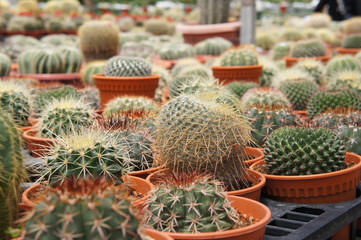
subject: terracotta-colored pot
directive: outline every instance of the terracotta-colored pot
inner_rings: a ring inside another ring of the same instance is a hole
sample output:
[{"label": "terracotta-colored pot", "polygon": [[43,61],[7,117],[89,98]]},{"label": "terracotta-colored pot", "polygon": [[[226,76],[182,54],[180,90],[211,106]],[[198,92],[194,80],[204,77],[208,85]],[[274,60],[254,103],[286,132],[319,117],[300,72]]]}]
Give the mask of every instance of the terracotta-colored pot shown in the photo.
[{"label": "terracotta-colored pot", "polygon": [[35,118],[31,117],[30,116],[28,120],[30,124],[34,126],[35,125],[39,122],[39,120]]},{"label": "terracotta-colored pot", "polygon": [[159,166],[157,167],[151,168],[144,170],[136,171],[127,173],[129,174],[127,175],[133,176],[140,177],[138,178],[146,179],[149,175],[162,169],[163,167],[164,169],[164,164],[163,166]]},{"label": "terracotta-colored pot", "polygon": [[218,56],[208,55],[198,55],[195,57],[199,62],[204,63],[205,63],[209,60]]},{"label": "terracotta-colored pot", "polygon": [[12,63],[11,66],[11,71],[17,72],[18,70],[18,64],[16,63]]},{"label": "terracotta-colored pot", "polygon": [[308,115],[308,111],[306,110],[298,110],[294,112],[297,114],[302,118],[307,121],[308,121],[310,120]]},{"label": "terracotta-colored pot", "polygon": [[252,66],[227,66],[229,67],[223,66],[216,66],[212,67],[213,75],[214,77],[218,79],[225,84],[228,84],[235,81],[247,81],[259,83],[259,80],[262,74],[263,65],[254,65]]},{"label": "terracotta-colored pot", "polygon": [[232,202],[233,207],[240,212],[259,220],[259,221],[252,225],[240,228],[218,232],[198,233],[194,234],[190,233],[170,233],[168,234],[176,240],[181,239],[196,239],[209,240],[213,239],[224,240],[260,240],[264,239],[265,229],[267,224],[271,218],[271,211],[263,204],[253,200],[246,198],[239,197],[235,196],[229,196],[229,198]]},{"label": "terracotta-colored pot", "polygon": [[356,55],[359,51],[360,53],[361,49],[357,49],[343,48],[337,48],[336,51],[341,54],[343,54]]},{"label": "terracotta-colored pot", "polygon": [[[328,173],[311,175],[295,176],[284,176],[264,174],[266,178],[266,184],[263,190],[266,195],[275,200],[294,203],[309,204],[320,204],[333,203],[352,200],[356,197],[356,186],[360,183],[361,177],[361,156],[353,153],[346,153],[346,159],[345,161],[349,163],[354,162],[355,165],[339,171]],[[253,170],[258,166],[264,165],[264,160],[260,160],[249,167]]]},{"label": "terracotta-colored pot", "polygon": [[246,147],[246,152],[254,158],[245,161],[247,167],[251,166],[252,164],[260,160],[264,159],[264,150],[260,148],[258,148]]},{"label": "terracotta-colored pot", "polygon": [[148,236],[156,240],[173,240],[173,239],[168,233],[154,230],[155,229],[144,228],[144,233]]},{"label": "terracotta-colored pot", "polygon": [[287,67],[291,67],[297,63],[298,62],[307,59],[313,59],[318,60],[324,63],[325,65],[328,62],[331,57],[331,55],[325,55],[327,56],[314,57],[310,57],[302,58],[304,57],[299,58],[291,57],[288,56],[284,57],[285,62],[286,60],[286,65]]},{"label": "terracotta-colored pot", "polygon": [[28,145],[28,147],[30,151],[34,157],[41,157],[47,154],[48,152],[48,148],[53,146],[55,141],[57,140],[53,139],[47,138],[36,137],[37,131],[33,126],[32,128],[28,130],[23,133],[23,137]]},{"label": "terracotta-colored pot", "polygon": [[76,86],[82,85],[82,83],[80,80],[80,73],[78,72],[76,73],[62,73],[42,74],[21,74],[20,77],[23,78],[30,78],[34,79],[39,80],[42,85],[48,85],[59,84],[68,84]]},{"label": "terracotta-colored pot", "polygon": [[154,61],[156,65],[159,65],[167,69],[172,69],[177,62],[177,60],[164,60],[156,58],[155,59]]},{"label": "terracotta-colored pot", "polygon": [[155,75],[147,77],[108,77],[101,74],[92,75],[96,81],[96,85],[100,92],[101,100],[103,108],[108,101],[118,96],[126,95],[139,96],[144,96],[154,98],[155,94],[155,91],[158,86],[158,84],[160,77],[159,75]]}]

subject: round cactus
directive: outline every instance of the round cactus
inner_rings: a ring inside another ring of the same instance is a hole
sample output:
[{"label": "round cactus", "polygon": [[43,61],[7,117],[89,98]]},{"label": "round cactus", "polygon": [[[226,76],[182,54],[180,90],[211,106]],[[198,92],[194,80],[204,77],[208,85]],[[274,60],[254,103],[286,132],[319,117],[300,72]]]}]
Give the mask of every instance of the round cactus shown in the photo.
[{"label": "round cactus", "polygon": [[106,61],[94,61],[89,63],[82,69],[81,74],[81,81],[87,85],[95,85],[95,80],[93,77],[94,74],[103,74],[105,63],[106,65]]},{"label": "round cactus", "polygon": [[327,86],[330,89],[354,89],[360,91],[361,89],[361,75],[360,71],[354,70],[345,70],[334,73],[332,76],[328,77]]},{"label": "round cactus", "polygon": [[197,55],[215,55],[215,56],[219,55],[229,48],[232,47],[232,43],[229,41],[223,38],[219,37],[215,37],[213,38],[209,38],[196,44],[195,46],[195,50]]},{"label": "round cactus", "polygon": [[234,81],[236,82],[232,82],[226,86],[226,90],[227,89],[237,96],[237,97],[242,98],[243,95],[250,89],[254,88],[259,87],[259,84],[258,84],[254,82],[238,81]]},{"label": "round cactus", "polygon": [[361,34],[361,30],[360,26],[361,22],[361,17],[354,17],[350,19],[346,20],[343,28],[343,32],[346,34],[344,35]]},{"label": "round cactus", "polygon": [[302,40],[296,43],[291,50],[290,55],[290,56],[295,58],[308,57],[314,57],[325,56],[326,54],[326,48],[323,42],[319,40],[313,39],[309,40]]},{"label": "round cactus", "polygon": [[135,25],[135,24],[134,20],[130,17],[125,17],[121,18],[118,22],[118,25],[120,29],[121,32],[129,32]]},{"label": "round cactus", "polygon": [[143,41],[141,42],[128,42],[123,44],[121,48],[121,56],[138,57],[151,60],[154,56],[156,52],[155,48],[152,43],[146,42],[147,41]]},{"label": "round cactus", "polygon": [[271,51],[271,54],[272,58],[274,61],[281,60],[286,56],[289,56],[291,48],[291,43],[289,42],[282,42],[275,44]]},{"label": "round cactus", "polygon": [[305,59],[303,60],[298,62],[295,66],[295,68],[297,68],[305,72],[307,72],[309,76],[310,76],[314,79],[317,84],[322,85],[324,81],[323,78],[324,78],[323,74],[324,70],[324,67],[321,61],[319,61],[312,59]]},{"label": "round cactus", "polygon": [[195,56],[195,52],[192,45],[181,43],[174,43],[163,47],[159,52],[160,58],[164,60],[177,60],[183,58],[188,58],[193,57]]},{"label": "round cactus", "polygon": [[0,77],[9,76],[11,70],[11,66],[12,62],[10,58],[7,55],[0,53]]},{"label": "round cactus", "polygon": [[124,96],[122,97],[118,97],[113,99],[106,104],[104,111],[104,115],[106,116],[110,116],[114,114],[118,114],[122,112],[133,111],[147,111],[156,112],[158,108],[155,104],[152,99],[146,97],[136,96]]},{"label": "round cactus", "polygon": [[301,69],[294,67],[296,68],[288,68],[284,70],[278,72],[277,76],[274,77],[274,80],[273,80],[271,85],[276,88],[280,88],[283,82],[287,81],[304,80],[312,80],[312,78],[308,73],[308,72]]},{"label": "round cactus", "polygon": [[274,130],[265,143],[265,161],[268,173],[274,175],[305,175],[327,173],[337,171],[346,168],[345,156],[346,152],[344,143],[336,133],[328,129],[322,128],[309,128],[285,127]]},{"label": "round cactus", "polygon": [[143,59],[135,57],[125,57],[115,56],[108,60],[105,65],[104,70],[104,76],[119,77],[133,77],[138,76],[143,77],[152,75],[152,67],[150,63]]},{"label": "round cactus", "polygon": [[221,63],[220,61],[221,66],[239,66],[254,65],[258,65],[258,58],[256,52],[250,49],[244,48],[242,49],[232,49],[225,52],[221,57]]},{"label": "round cactus", "polygon": [[215,88],[218,84],[218,82],[216,79],[199,76],[193,75],[182,75],[180,76],[175,78],[170,82],[169,87],[169,92],[171,97],[176,97],[182,94],[191,94],[200,91],[204,91]]},{"label": "round cactus", "polygon": [[158,19],[148,19],[150,20],[145,21],[144,25],[145,29],[145,31],[152,33],[154,35],[160,35],[167,34],[168,32],[168,27],[167,29],[168,23],[166,20]]},{"label": "round cactus", "polygon": [[290,106],[290,104],[287,98],[283,93],[278,90],[277,90],[270,88],[262,87],[258,87],[260,88],[254,88],[247,91],[243,96],[241,100],[242,104],[247,108],[261,106],[267,106],[271,108],[275,108],[286,107]]},{"label": "round cactus", "polygon": [[268,59],[262,58],[260,58],[260,63],[263,67],[262,70],[262,74],[260,78],[260,85],[263,86],[271,86],[275,76],[278,74],[279,70],[278,66],[273,62]]},{"label": "round cactus", "polygon": [[92,109],[100,110],[102,108],[101,103],[100,92],[98,88],[94,87],[86,87],[80,90],[79,91],[80,96],[83,98],[85,103],[89,105]]},{"label": "round cactus", "polygon": [[174,66],[171,71],[171,74],[173,78],[177,77],[180,73],[181,72],[186,68],[191,67],[201,66],[201,63],[195,59],[193,58],[185,58],[177,61],[177,62]]},{"label": "round cactus", "polygon": [[264,33],[260,32],[262,33],[257,34],[256,37],[256,45],[261,48],[262,48],[263,51],[267,51],[272,49],[276,42],[276,40],[273,35],[272,37],[270,34]]},{"label": "round cactus", "polygon": [[343,49],[344,48],[353,49],[357,49],[361,48],[361,35],[350,35],[352,36],[347,36],[344,40],[342,44]]},{"label": "round cactus", "polygon": [[326,67],[326,76],[331,76],[335,73],[345,70],[356,70],[361,72],[361,68],[357,60],[352,56],[346,56],[348,55],[344,56],[339,56],[335,57],[329,61]]},{"label": "round cactus", "polygon": [[64,46],[59,49],[63,59],[63,63],[65,64],[65,73],[75,73],[79,72],[83,61],[82,55],[80,51],[77,48],[69,46]]},{"label": "round cactus", "polygon": [[298,30],[300,29],[292,28],[285,28],[281,35],[281,39],[284,41],[298,41],[304,38],[304,36],[301,31]]}]

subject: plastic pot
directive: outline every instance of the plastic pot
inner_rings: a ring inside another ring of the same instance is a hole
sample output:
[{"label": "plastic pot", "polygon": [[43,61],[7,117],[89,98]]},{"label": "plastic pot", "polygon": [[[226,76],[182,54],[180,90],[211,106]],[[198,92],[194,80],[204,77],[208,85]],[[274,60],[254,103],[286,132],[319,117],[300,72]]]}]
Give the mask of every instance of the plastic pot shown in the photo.
[{"label": "plastic pot", "polygon": [[312,59],[320,61],[324,63],[325,65],[328,62],[331,57],[331,55],[325,55],[327,56],[311,57],[300,57],[302,58],[288,57],[289,56],[284,57],[285,62],[286,60],[286,65],[287,67],[291,67],[297,63],[298,62],[307,59]]},{"label": "plastic pot", "polygon": [[34,157],[41,157],[47,154],[48,152],[49,147],[53,146],[56,140],[54,139],[47,138],[35,137],[38,132],[36,128],[32,127],[23,133],[23,137],[27,144],[30,151]]},{"label": "plastic pot", "polygon": [[345,48],[337,48],[336,51],[341,54],[343,54],[356,55],[359,51],[360,53],[361,49],[357,49]]},{"label": "plastic pot", "polygon": [[247,81],[259,83],[259,80],[262,74],[263,65],[253,65],[251,66],[216,66],[212,67],[213,75],[214,77],[218,79],[225,84],[228,84],[235,81]]}]

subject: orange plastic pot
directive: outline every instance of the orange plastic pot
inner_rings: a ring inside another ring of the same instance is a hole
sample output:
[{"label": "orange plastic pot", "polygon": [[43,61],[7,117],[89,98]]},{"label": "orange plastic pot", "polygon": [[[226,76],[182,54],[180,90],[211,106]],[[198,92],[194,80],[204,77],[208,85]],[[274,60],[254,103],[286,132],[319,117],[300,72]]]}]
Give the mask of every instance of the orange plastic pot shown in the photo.
[{"label": "orange plastic pot", "polygon": [[34,126],[35,125],[39,122],[39,120],[35,118],[29,117],[29,118],[28,120],[30,124]]},{"label": "orange plastic pot", "polygon": [[246,152],[253,157],[252,159],[248,160],[245,161],[246,166],[248,167],[252,165],[254,163],[260,160],[264,159],[264,150],[260,148],[258,148],[246,147]]},{"label": "orange plastic pot", "polygon": [[[361,158],[359,155],[352,153],[346,153],[346,162],[351,163],[355,163],[355,165],[346,169],[334,172],[321,174],[297,176],[284,176],[264,174],[266,178],[266,184],[263,189],[265,194],[271,198],[279,201],[306,204],[321,204],[334,203],[352,200],[356,197],[356,186],[360,183],[361,177]],[[251,165],[250,169],[254,170],[258,166],[265,165],[264,160],[261,160]]]},{"label": "orange plastic pot", "polygon": [[336,51],[341,54],[345,54],[356,55],[359,51],[360,53],[361,49],[357,49],[343,48],[337,48]]},{"label": "orange plastic pot", "polygon": [[311,57],[300,57],[302,58],[288,57],[289,56],[284,57],[285,62],[287,67],[291,67],[297,63],[298,62],[307,59],[314,59],[323,62],[325,65],[328,62],[331,57],[331,55],[325,55],[327,56]]},{"label": "orange plastic pot", "polygon": [[47,154],[48,152],[49,147],[53,146],[56,140],[55,139],[45,138],[36,137],[37,132],[36,128],[32,127],[23,133],[23,137],[27,144],[30,151],[34,157],[41,157]]},{"label": "orange plastic pot", "polygon": [[155,75],[147,77],[108,77],[101,74],[92,75],[96,81],[96,85],[100,92],[101,100],[103,108],[108,101],[118,96],[126,95],[139,96],[143,96],[147,97],[154,98],[155,94],[155,91],[158,86],[158,84],[160,77],[159,75]]},{"label": "orange plastic pot", "polygon": [[144,231],[145,235],[150,237],[156,240],[173,240],[173,239],[168,233],[154,230],[153,229],[145,228],[144,227]]},{"label": "orange plastic pot", "polygon": [[63,81],[71,81],[80,80],[80,74],[79,72],[77,73],[61,73],[43,74],[22,74],[21,77],[25,78],[29,78],[36,79],[42,82],[46,82]]},{"label": "orange plastic pot", "polygon": [[158,65],[159,65],[167,69],[172,69],[177,62],[177,60],[164,60],[157,58],[155,58],[155,64]]},{"label": "orange plastic pot", "polygon": [[235,81],[247,81],[259,83],[259,80],[262,74],[263,65],[255,65],[253,66],[221,66],[216,66],[212,67],[213,75],[214,77],[218,79],[225,84],[228,84]]},{"label": "orange plastic pot", "polygon": [[253,200],[246,198],[239,197],[235,196],[229,196],[229,198],[232,202],[233,207],[240,212],[259,220],[257,223],[241,228],[240,228],[218,232],[198,233],[168,233],[172,238],[176,240],[187,239],[197,239],[208,240],[212,239],[225,240],[260,240],[264,239],[265,229],[267,224],[271,218],[271,211],[263,204]]},{"label": "orange plastic pot", "polygon": [[138,178],[146,179],[149,175],[162,169],[163,168],[165,167],[163,166],[159,166],[157,167],[151,168],[144,170],[136,171],[127,173],[129,174],[127,175],[133,176],[140,177]]},{"label": "orange plastic pot", "polygon": [[298,110],[294,112],[297,114],[302,118],[307,121],[309,121],[308,111],[306,110]]},{"label": "orange plastic pot", "polygon": [[208,55],[198,55],[195,57],[199,62],[204,63],[205,63],[209,60],[218,56]]}]

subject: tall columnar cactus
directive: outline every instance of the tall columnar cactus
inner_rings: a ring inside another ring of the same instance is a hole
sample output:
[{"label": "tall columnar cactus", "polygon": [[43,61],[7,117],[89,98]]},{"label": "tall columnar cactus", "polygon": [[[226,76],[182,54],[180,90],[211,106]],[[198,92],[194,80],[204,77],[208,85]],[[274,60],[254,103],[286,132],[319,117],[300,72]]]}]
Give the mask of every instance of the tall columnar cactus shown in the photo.
[{"label": "tall columnar cactus", "polygon": [[119,29],[114,23],[105,21],[88,21],[83,24],[79,29],[79,40],[80,46],[85,62],[90,62],[96,60],[105,60],[114,56],[118,54],[119,50]]},{"label": "tall columnar cactus", "polygon": [[26,179],[26,172],[23,163],[23,159],[21,151],[22,148],[21,143],[21,138],[12,119],[5,110],[0,109],[0,129],[1,133],[0,144],[0,172],[1,176],[0,181],[0,237],[2,239],[8,239],[4,232],[17,219],[18,207],[21,193],[20,184]]},{"label": "tall columnar cactus", "polygon": [[304,79],[306,80],[289,80],[281,83],[280,90],[285,94],[292,105],[293,110],[306,110],[309,101],[312,96],[319,90],[319,86],[312,80],[310,80]]},{"label": "tall columnar cactus", "polygon": [[152,67],[150,63],[143,59],[135,57],[125,57],[115,56],[107,61],[104,68],[104,76],[119,77],[133,77],[138,76],[143,77],[152,75]]},{"label": "tall columnar cactus", "polygon": [[232,82],[226,86],[226,89],[230,90],[231,92],[237,96],[237,97],[242,98],[243,95],[250,89],[254,88],[259,87],[259,84],[258,84],[254,82],[239,81],[235,81],[233,82]]},{"label": "tall columnar cactus", "polygon": [[361,72],[361,68],[357,60],[352,56],[347,55],[345,56],[339,56],[335,57],[329,61],[326,67],[326,75],[327,77],[331,76],[335,73],[345,70],[356,70]]},{"label": "tall columnar cactus", "polygon": [[44,137],[53,138],[58,136],[63,133],[66,133],[71,130],[76,130],[84,126],[89,126],[92,122],[92,118],[93,110],[81,99],[76,99],[72,97],[67,97],[69,98],[55,99],[51,100],[45,107],[45,108],[41,113],[38,124],[36,125],[39,131],[39,135]]},{"label": "tall columnar cactus", "polygon": [[[132,207],[132,198],[126,194],[127,188],[116,186],[102,179],[91,180],[91,179],[76,181],[69,181],[62,185],[54,189],[46,196],[45,200],[40,203],[25,216],[27,220],[24,224],[22,236],[26,239],[106,239],[114,240],[116,239],[133,240],[141,240],[140,233],[140,224],[137,211]],[[46,225],[46,229],[40,227]]]},{"label": "tall columnar cactus", "polygon": [[61,53],[55,50],[47,49],[30,49],[20,54],[17,61],[19,66],[19,72],[22,74],[39,74],[60,73],[64,73],[65,69],[65,64],[62,57]]},{"label": "tall columnar cactus", "polygon": [[274,46],[271,51],[272,59],[276,61],[278,60],[282,60],[285,56],[289,56],[289,55],[291,48],[291,43],[289,42],[281,42],[274,45]]},{"label": "tall columnar cactus", "polygon": [[66,180],[74,177],[78,179],[90,177],[95,178],[103,176],[109,178],[115,182],[119,182],[121,177],[129,170],[129,166],[133,164],[132,162],[125,162],[129,159],[124,158],[123,147],[126,147],[120,142],[121,138],[116,134],[112,132],[93,128],[79,128],[79,129],[66,132],[58,137],[58,141],[51,147],[49,147],[49,154],[43,157],[47,165],[42,174],[42,179],[47,180],[52,185],[62,183]]},{"label": "tall columnar cactus", "polygon": [[10,74],[12,61],[11,60],[7,55],[0,53],[0,77],[8,76]]},{"label": "tall columnar cactus", "polygon": [[[221,101],[220,97],[220,93],[210,92],[212,93],[199,93],[195,95],[182,95],[168,102],[162,109],[156,122],[155,147],[159,152],[160,158],[169,168],[177,172],[208,171],[214,173],[217,178],[223,181],[232,189],[237,189],[244,176],[243,160],[246,158],[245,146],[251,142],[250,128],[249,124],[242,114],[235,111],[227,101]],[[231,172],[226,169],[231,168],[235,170]]]},{"label": "tall columnar cactus", "polygon": [[219,55],[229,48],[233,47],[232,46],[232,43],[229,41],[223,38],[219,37],[215,37],[213,38],[209,38],[196,44],[195,46],[195,50],[197,55]]},{"label": "tall columnar cactus", "polygon": [[357,110],[361,110],[361,98],[357,92],[353,90],[329,90],[325,91],[321,91],[312,96],[308,104],[307,110],[308,114],[311,119],[317,115],[334,109],[340,108],[344,108]]},{"label": "tall columnar cactus", "polygon": [[265,161],[268,173],[274,175],[303,175],[318,174],[332,172],[346,168],[345,156],[346,152],[344,143],[336,133],[328,129],[322,128],[307,128],[285,127],[276,130],[270,135],[265,144]]},{"label": "tall columnar cactus", "polygon": [[16,123],[20,126],[25,126],[28,124],[28,120],[30,113],[30,105],[31,98],[30,93],[26,85],[18,81],[10,81],[0,80],[0,104],[1,108],[9,113]]},{"label": "tall columnar cactus", "polygon": [[87,85],[95,85],[95,80],[93,77],[94,74],[103,74],[105,63],[106,65],[106,61],[95,61],[88,63],[81,71],[81,81]]},{"label": "tall columnar cactus", "polygon": [[361,35],[353,35],[346,37],[343,42],[342,45],[343,48],[357,49],[361,48]]},{"label": "tall columnar cactus", "polygon": [[259,106],[278,107],[276,108],[290,106],[290,104],[287,98],[284,94],[278,90],[270,88],[262,87],[258,88],[254,88],[247,91],[243,96],[241,100],[243,105],[247,108],[252,107]]},{"label": "tall columnar cactus", "polygon": [[69,46],[64,46],[59,49],[59,50],[62,56],[64,64],[65,64],[65,73],[74,73],[79,72],[83,61],[83,58],[81,53],[77,48]]},{"label": "tall columnar cactus", "polygon": [[149,32],[155,35],[162,35],[167,34],[168,30],[168,23],[166,20],[158,19],[150,19],[144,22],[145,31]]},{"label": "tall columnar cactus", "polygon": [[200,24],[208,24],[223,23],[228,22],[230,4],[230,0],[219,1],[213,0],[197,0],[197,4],[199,9],[200,9],[200,16],[199,20]]},{"label": "tall columnar cactus", "polygon": [[146,97],[138,96],[124,96],[122,97],[118,97],[113,99],[106,104],[104,111],[104,115],[106,116],[110,116],[114,114],[118,114],[123,112],[132,111],[142,111],[149,112],[147,111],[155,112],[159,109],[158,108],[156,104],[154,103],[152,99]]},{"label": "tall columnar cactus", "polygon": [[312,59],[307,59],[300,61],[296,64],[295,68],[297,68],[303,71],[308,73],[315,81],[317,84],[322,85],[324,82],[324,70],[325,68],[321,61],[319,61]]},{"label": "tall columnar cactus", "polygon": [[258,58],[256,52],[250,49],[245,48],[243,49],[232,49],[225,52],[221,57],[221,66],[239,66],[254,65],[258,65]]},{"label": "tall columnar cactus", "polygon": [[188,58],[193,57],[195,56],[195,52],[194,48],[191,45],[183,43],[172,43],[170,44],[165,46],[161,49],[159,50],[159,54],[162,60],[175,60],[183,58]]},{"label": "tall columnar cactus", "polygon": [[329,77],[327,83],[327,87],[330,89],[353,89],[359,91],[361,90],[361,75],[360,71],[354,70],[343,70],[333,74],[333,75]]},{"label": "tall columnar cactus", "polygon": [[290,54],[291,57],[299,58],[302,57],[314,57],[325,56],[326,54],[326,48],[323,42],[319,40],[313,39],[309,40],[302,40],[296,43],[292,48]]},{"label": "tall columnar cactus", "polygon": [[231,202],[227,199],[227,195],[220,182],[213,180],[206,176],[199,176],[195,175],[194,177],[176,176],[171,176],[165,179],[166,182],[157,186],[151,193],[147,210],[147,224],[151,226],[156,230],[168,232],[187,233],[214,232],[227,230],[239,227],[240,221],[238,211],[232,207]]}]

